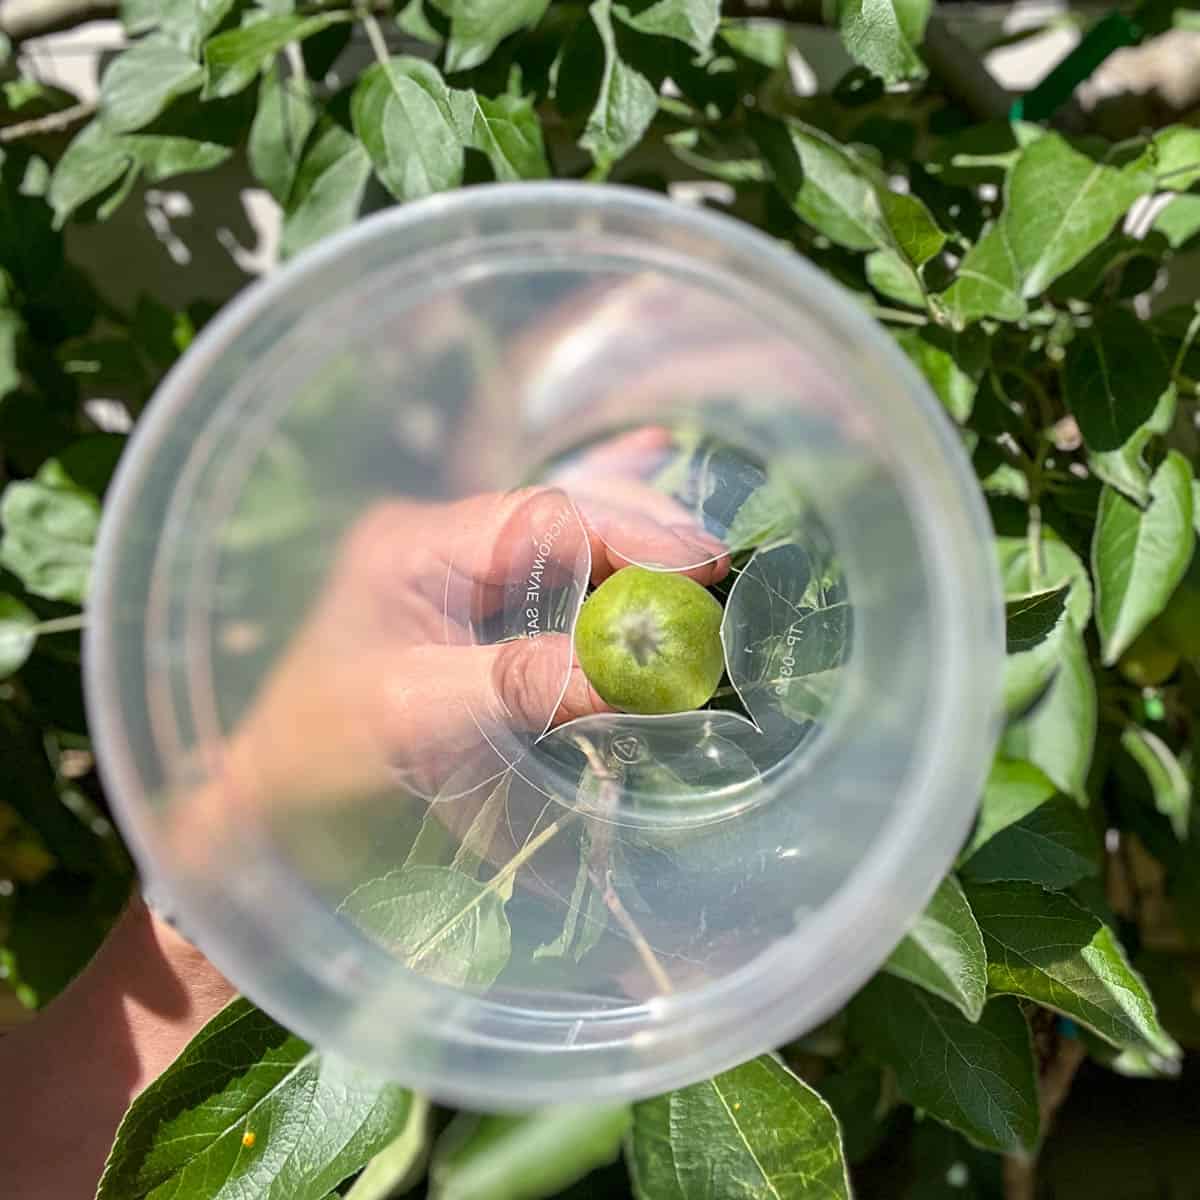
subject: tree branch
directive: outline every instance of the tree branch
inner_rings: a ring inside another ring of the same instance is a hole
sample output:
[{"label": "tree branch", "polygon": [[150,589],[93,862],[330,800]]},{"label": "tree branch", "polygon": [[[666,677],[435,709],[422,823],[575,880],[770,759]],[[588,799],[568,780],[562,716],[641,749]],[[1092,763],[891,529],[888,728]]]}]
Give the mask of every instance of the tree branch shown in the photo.
[{"label": "tree branch", "polygon": [[65,133],[70,132],[87,120],[97,111],[97,105],[93,102],[82,102],[43,116],[0,127],[0,144],[5,144],[36,136]]},{"label": "tree branch", "polygon": [[948,95],[969,111],[977,120],[984,121],[1005,117],[1014,99],[1007,90],[994,79],[980,57],[962,41],[936,9],[929,19],[921,52],[931,71],[943,85]]},{"label": "tree branch", "polygon": [[[1082,1042],[1075,1038],[1063,1038],[1060,1033],[1053,1054],[1045,1064],[1039,1079],[1039,1106],[1041,1118],[1040,1145],[1044,1143],[1053,1125],[1054,1119],[1068,1095],[1076,1073],[1086,1057],[1086,1051]],[[1037,1188],[1037,1152],[1030,1156],[1010,1155],[1005,1157],[1003,1175],[1005,1200],[1036,1200]]]},{"label": "tree branch", "polygon": [[[1014,98],[994,79],[978,55],[960,39],[944,16],[935,9],[929,20],[920,52],[932,72],[941,82],[950,96],[981,121],[1005,117]],[[823,0],[726,0],[721,13],[726,17],[757,18],[777,20],[798,24],[828,25]]]},{"label": "tree branch", "polygon": [[119,14],[119,4],[108,0],[0,0],[0,32],[8,36],[14,44],[75,27],[90,21],[116,18]]}]

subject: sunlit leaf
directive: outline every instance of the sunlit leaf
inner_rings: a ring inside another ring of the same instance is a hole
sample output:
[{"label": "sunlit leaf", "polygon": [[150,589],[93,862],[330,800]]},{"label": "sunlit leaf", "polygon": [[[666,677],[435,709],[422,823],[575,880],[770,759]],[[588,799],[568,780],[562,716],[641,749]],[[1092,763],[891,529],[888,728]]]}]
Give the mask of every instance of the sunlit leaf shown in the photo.
[{"label": "sunlit leaf", "polygon": [[1104,662],[1110,666],[1165,607],[1186,569],[1194,548],[1192,470],[1185,457],[1172,450],[1158,468],[1150,484],[1150,503],[1144,511],[1112,488],[1106,487],[1102,493],[1092,546],[1092,567],[1096,585],[1096,621],[1101,635]]},{"label": "sunlit leaf", "polygon": [[97,1200],[166,1200],[170,1197],[203,1196],[207,1200],[237,1200],[248,1195],[276,1195],[293,1200],[324,1200],[331,1188],[360,1169],[406,1126],[412,1095],[399,1085],[372,1078],[359,1068],[320,1054],[245,1001],[237,998],[208,1023],[169,1068],[137,1097],[120,1125],[97,1192]]},{"label": "sunlit leaf", "polygon": [[1000,1152],[1027,1152],[1036,1144],[1039,1124],[1036,1078],[1029,1032],[1019,1008],[1013,1001],[993,1001],[985,1007],[977,1023],[970,1022],[955,1007],[899,979],[881,973],[854,999],[850,1011],[853,1032],[873,1057],[893,1070],[901,1093],[909,1102],[957,1130],[977,1145]]},{"label": "sunlit leaf", "polygon": [[1061,1012],[1085,1025],[1117,1047],[1144,1046],[1167,1060],[1178,1057],[1179,1049],[1158,1022],[1153,1002],[1140,978],[1135,974],[1111,930],[1067,895],[1046,890],[1032,883],[969,884],[966,891],[984,938],[988,956],[989,991],[1025,997]]},{"label": "sunlit leaf", "polygon": [[640,1200],[714,1200],[714,1180],[726,1195],[768,1196],[775,1200],[808,1200],[815,1195],[827,1200],[849,1200],[850,1191],[837,1122],[825,1100],[774,1058],[764,1055],[714,1078],[635,1105],[632,1136],[627,1153],[635,1193]]},{"label": "sunlit leaf", "polygon": [[884,970],[919,986],[953,1004],[971,1021],[978,1020],[986,997],[986,961],[982,938],[963,891],[956,878],[952,875],[946,878],[907,935],[887,959]]}]

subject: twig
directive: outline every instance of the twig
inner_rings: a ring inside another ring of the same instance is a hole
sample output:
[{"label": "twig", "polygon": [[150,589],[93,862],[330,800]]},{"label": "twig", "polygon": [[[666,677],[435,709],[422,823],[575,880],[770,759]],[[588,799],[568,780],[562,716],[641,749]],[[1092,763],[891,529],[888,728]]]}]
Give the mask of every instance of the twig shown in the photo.
[{"label": "twig", "polygon": [[77,614],[43,621],[34,626],[31,631],[39,636],[79,631],[87,627],[87,616],[85,612]]},{"label": "twig", "polygon": [[1005,1200],[1036,1200],[1036,1184],[1037,1180],[1035,1160],[1010,1155],[1005,1158],[1003,1166],[1003,1183]]},{"label": "twig", "polygon": [[1195,314],[1189,324],[1174,360],[1171,373],[1173,380],[1178,380],[1182,375],[1182,369],[1188,353],[1200,332],[1200,303],[1197,303]]},{"label": "twig", "polygon": [[632,942],[649,976],[662,995],[674,991],[670,978],[634,919],[625,907],[616,889],[610,864],[611,827],[605,819],[615,812],[619,799],[617,778],[588,738],[576,735],[573,740],[588,762],[589,768],[601,782],[601,797],[597,806],[601,819],[594,830],[589,856],[588,873],[593,885],[601,894],[606,906]]},{"label": "twig", "polygon": [[1043,571],[1042,530],[1042,517],[1040,505],[1037,501],[1030,503],[1028,510],[1027,535],[1027,550],[1029,557],[1029,569],[1030,587],[1035,590],[1041,587]]},{"label": "twig", "polygon": [[631,940],[647,972],[661,994],[670,994],[673,990],[672,982],[649,943],[619,897],[612,880],[612,872],[610,868],[605,871],[602,881],[598,876],[598,872],[594,869],[589,871],[593,884],[601,893],[605,904]]},{"label": "twig", "polygon": [[16,123],[0,128],[0,143],[8,143],[35,136],[68,132],[91,117],[97,110],[96,102],[82,102],[77,104],[43,116]]},{"label": "twig", "polygon": [[[1041,1118],[1041,1129],[1039,1147],[1044,1144],[1059,1110],[1069,1094],[1075,1075],[1086,1057],[1085,1047],[1079,1039],[1065,1038],[1060,1035],[1053,1055],[1046,1064],[1039,1079],[1039,1106]],[[1003,1179],[1005,1200],[1036,1200],[1037,1184],[1037,1152],[1030,1156],[1007,1155],[1004,1162]]]},{"label": "twig", "polygon": [[391,57],[384,35],[378,21],[368,6],[360,6],[359,11],[359,17],[368,38],[374,55],[379,64],[386,67]]},{"label": "twig", "polygon": [[902,310],[867,302],[863,306],[868,312],[878,320],[917,326],[924,326],[929,324],[929,317],[924,314]]}]

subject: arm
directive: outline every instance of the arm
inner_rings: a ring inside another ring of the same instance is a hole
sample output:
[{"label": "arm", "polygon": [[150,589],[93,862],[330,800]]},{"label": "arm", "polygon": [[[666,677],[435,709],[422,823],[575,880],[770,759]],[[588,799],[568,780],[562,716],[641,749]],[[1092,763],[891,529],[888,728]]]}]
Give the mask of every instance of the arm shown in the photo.
[{"label": "arm", "polygon": [[0,1039],[0,1078],[20,1085],[0,1088],[0,1172],[5,1200],[91,1200],[117,1127],[130,1101],[176,1057],[195,1033],[234,996],[234,989],[193,946],[152,914],[136,895],[91,963],[36,1021]]}]

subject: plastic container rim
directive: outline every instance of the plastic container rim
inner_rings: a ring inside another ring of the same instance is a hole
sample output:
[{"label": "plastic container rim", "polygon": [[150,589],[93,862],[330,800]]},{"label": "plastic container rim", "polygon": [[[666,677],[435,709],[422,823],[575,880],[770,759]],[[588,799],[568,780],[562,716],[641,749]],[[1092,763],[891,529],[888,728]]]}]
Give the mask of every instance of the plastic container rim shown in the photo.
[{"label": "plastic container rim", "polygon": [[[158,863],[154,821],[128,741],[116,682],[112,566],[118,554],[125,515],[137,500],[146,464],[213,360],[282,296],[361,243],[431,219],[492,209],[545,206],[636,213],[698,234],[742,257],[768,262],[776,277],[761,286],[777,292],[779,276],[791,276],[812,298],[811,319],[880,360],[896,377],[909,405],[896,419],[918,416],[939,453],[943,490],[948,484],[959,506],[948,514],[936,501],[927,474],[908,462],[904,477],[941,621],[953,632],[950,652],[934,671],[933,708],[923,732],[926,749],[907,784],[909,803],[888,822],[871,851],[820,912],[820,931],[803,925],[751,964],[710,985],[643,1006],[669,1040],[663,1018],[696,1020],[705,1008],[712,1013],[703,1038],[689,1037],[685,1055],[595,1077],[587,1089],[590,1099],[626,1097],[670,1089],[725,1068],[827,1017],[868,978],[931,896],[966,834],[998,730],[998,686],[990,700],[968,680],[981,671],[998,680],[1002,657],[1002,622],[998,570],[990,552],[990,524],[964,452],[927,386],[895,343],[837,284],[800,256],[734,218],[625,186],[553,182],[478,185],[375,214],[332,236],[242,292],[213,319],[161,383],[153,403],[132,434],[108,493],[96,547],[84,645],[84,692],[100,773],[141,871],[175,904],[184,928],[231,978],[254,978],[254,960],[231,934],[224,914],[197,903]],[[514,1106],[514,1077],[495,1079],[479,1073],[430,1077],[402,1062],[380,1062],[379,1046],[370,1047],[370,1062],[397,1072],[405,1082],[451,1101],[504,1108]],[[368,1053],[332,1039],[280,990],[262,996],[265,1008],[300,1035],[363,1060]],[[578,1098],[582,1085],[569,1077],[528,1086],[516,1104],[523,1106]],[[904,861],[918,843],[927,861],[936,853],[943,869],[925,881],[907,879]],[[797,994],[796,984],[817,968],[824,983],[812,995]],[[713,1000],[731,990],[742,993],[736,1018]],[[565,1050],[513,1044],[512,1051],[542,1055]],[[984,541],[966,564],[964,538]],[[938,536],[937,524],[957,524],[956,537]],[[870,913],[869,928],[854,928],[854,914]],[[603,1055],[603,1045],[569,1050]]]}]

